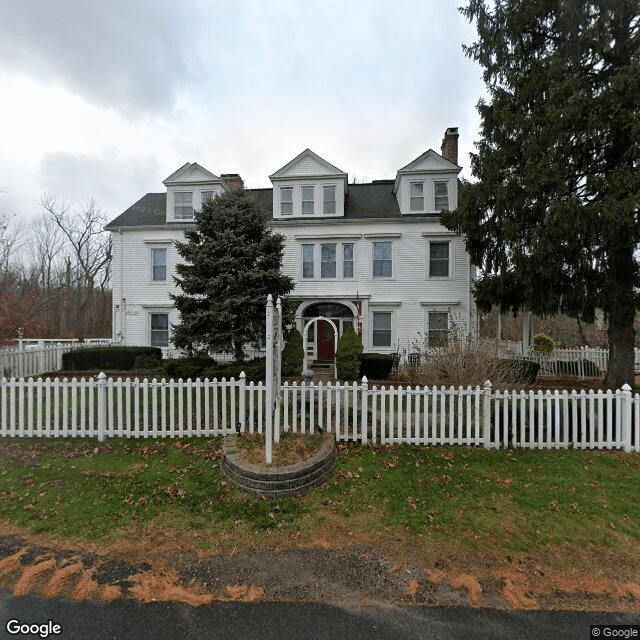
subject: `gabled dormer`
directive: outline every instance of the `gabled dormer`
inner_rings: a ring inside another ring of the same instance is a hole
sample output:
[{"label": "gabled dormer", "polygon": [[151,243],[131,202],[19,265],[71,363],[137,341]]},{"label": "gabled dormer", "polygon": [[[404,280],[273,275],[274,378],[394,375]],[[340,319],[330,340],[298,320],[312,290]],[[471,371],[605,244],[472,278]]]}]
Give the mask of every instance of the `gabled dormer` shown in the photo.
[{"label": "gabled dormer", "polygon": [[307,148],[306,150],[270,176],[273,187],[273,219],[344,217],[344,204],[348,178],[347,174],[329,163]]},{"label": "gabled dormer", "polygon": [[162,182],[167,187],[166,210],[166,222],[177,222],[192,221],[194,217],[194,211],[200,211],[204,203],[219,193],[229,188],[223,179],[215,175],[196,163],[186,163]]},{"label": "gabled dormer", "polygon": [[435,214],[444,209],[457,209],[458,187],[458,181],[457,177],[462,168],[457,165],[457,128],[448,128],[442,143],[442,154],[435,153],[431,148],[397,172],[393,190],[396,196],[402,214]]}]

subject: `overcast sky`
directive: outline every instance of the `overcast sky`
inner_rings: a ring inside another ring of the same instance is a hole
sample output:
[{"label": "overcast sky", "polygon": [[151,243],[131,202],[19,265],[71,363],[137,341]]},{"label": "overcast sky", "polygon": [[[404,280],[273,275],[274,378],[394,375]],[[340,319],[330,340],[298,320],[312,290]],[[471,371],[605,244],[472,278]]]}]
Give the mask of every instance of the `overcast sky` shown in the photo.
[{"label": "overcast sky", "polygon": [[468,155],[478,137],[477,101],[483,92],[480,67],[465,57],[461,45],[475,40],[475,30],[457,11],[460,2],[443,0],[81,0],[1,0],[0,5],[0,78],[3,96],[0,106],[0,175],[0,212],[28,220],[40,212],[40,196],[47,191],[71,199],[94,197],[112,219],[147,192],[163,190],[162,180],[186,162],[197,162],[216,174],[238,172],[249,188],[271,186],[268,176],[308,147],[349,174],[349,180],[393,178],[396,171],[430,147],[439,152],[443,133],[448,126],[459,126],[462,176],[470,177]]}]

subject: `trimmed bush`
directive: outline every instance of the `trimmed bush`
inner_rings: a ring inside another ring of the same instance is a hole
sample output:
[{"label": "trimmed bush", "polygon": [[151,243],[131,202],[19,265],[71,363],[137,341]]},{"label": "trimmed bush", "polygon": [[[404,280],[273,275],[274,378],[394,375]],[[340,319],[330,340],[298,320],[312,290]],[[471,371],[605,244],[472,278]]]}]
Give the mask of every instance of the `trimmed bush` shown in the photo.
[{"label": "trimmed bush", "polygon": [[389,378],[394,364],[394,354],[366,353],[362,353],[360,357],[360,368],[359,373],[360,377],[365,376],[371,380],[385,380]]},{"label": "trimmed bush", "polygon": [[578,375],[584,375],[588,377],[599,377],[601,372],[595,363],[584,358],[581,365],[579,360],[569,361],[555,361],[551,370],[555,371],[559,374]]},{"label": "trimmed bush", "polygon": [[530,384],[535,383],[540,367],[540,363],[530,360],[523,360],[505,359],[505,366],[510,368],[513,372],[515,376],[515,381]]},{"label": "trimmed bush", "polygon": [[204,377],[200,374],[207,368],[216,366],[216,361],[208,356],[192,356],[166,360],[164,364],[164,369],[167,375],[173,378],[192,379],[199,377]]},{"label": "trimmed bush", "polygon": [[357,380],[360,369],[360,359],[363,349],[362,344],[351,326],[343,334],[338,341],[335,357],[337,372],[337,376],[339,380]]},{"label": "trimmed bush", "polygon": [[554,340],[549,336],[543,333],[541,333],[534,336],[533,341],[533,347],[535,352],[547,355],[551,354],[555,347]]},{"label": "trimmed bush", "polygon": [[303,344],[303,338],[299,331],[295,328],[293,328],[287,340],[284,348],[282,352],[282,375],[289,376],[296,375],[299,371],[303,364],[304,357]]},{"label": "trimmed bush", "polygon": [[162,359],[162,352],[160,348],[156,347],[132,346],[115,346],[111,347],[99,347],[73,350],[62,355],[63,369],[69,371],[98,370],[96,369],[130,370],[135,368],[137,358],[153,358],[159,363]]},{"label": "trimmed bush", "polygon": [[211,379],[217,378],[219,380],[224,377],[228,380],[232,377],[238,379],[244,370],[247,382],[255,381],[253,382],[264,381],[266,370],[266,358],[255,358],[250,360],[221,364],[216,364],[205,369],[200,372],[199,377]]}]

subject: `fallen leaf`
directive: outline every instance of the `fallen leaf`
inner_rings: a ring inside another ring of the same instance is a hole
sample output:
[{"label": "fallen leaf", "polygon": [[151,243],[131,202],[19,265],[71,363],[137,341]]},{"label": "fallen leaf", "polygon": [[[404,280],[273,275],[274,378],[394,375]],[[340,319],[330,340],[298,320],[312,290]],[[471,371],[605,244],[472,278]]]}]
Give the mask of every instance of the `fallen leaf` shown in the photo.
[{"label": "fallen leaf", "polygon": [[409,496],[408,498],[407,496],[407,502],[409,505],[411,509],[415,511],[417,509],[417,505],[415,500],[413,497]]}]

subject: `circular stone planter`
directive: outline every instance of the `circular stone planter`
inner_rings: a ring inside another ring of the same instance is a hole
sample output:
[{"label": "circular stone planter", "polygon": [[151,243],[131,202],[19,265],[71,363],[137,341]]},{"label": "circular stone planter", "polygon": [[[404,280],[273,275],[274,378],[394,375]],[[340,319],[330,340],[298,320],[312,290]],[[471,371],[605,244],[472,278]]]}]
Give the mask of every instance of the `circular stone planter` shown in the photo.
[{"label": "circular stone planter", "polygon": [[238,436],[230,435],[225,438],[223,445],[223,453],[220,464],[222,470],[234,486],[248,492],[273,498],[300,495],[321,484],[327,480],[332,473],[336,455],[336,448],[335,441],[324,441],[318,450],[308,459],[293,465],[278,467],[258,466],[240,458]]}]

